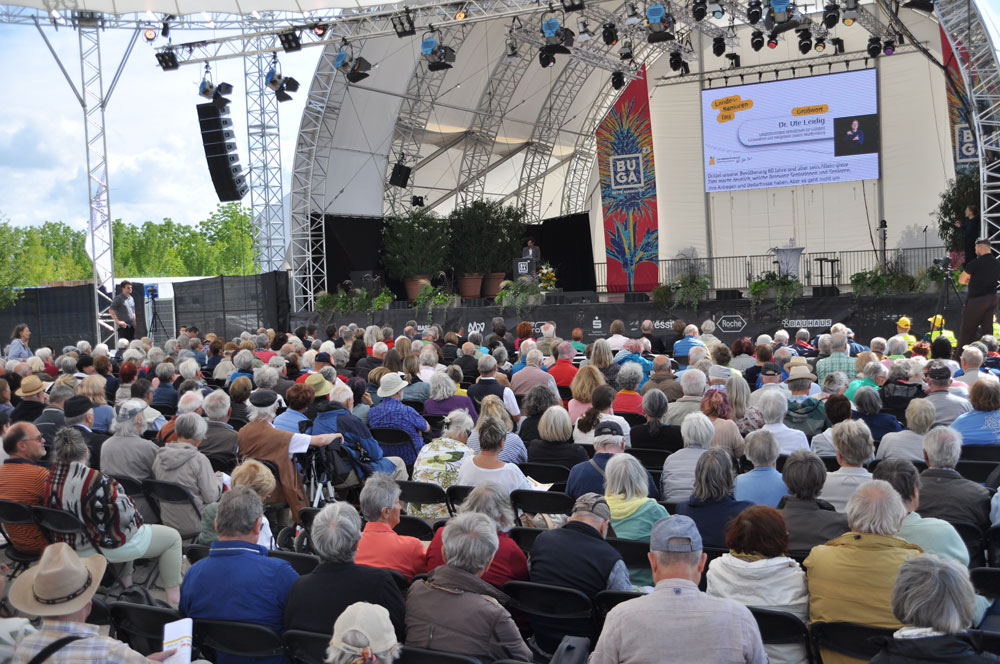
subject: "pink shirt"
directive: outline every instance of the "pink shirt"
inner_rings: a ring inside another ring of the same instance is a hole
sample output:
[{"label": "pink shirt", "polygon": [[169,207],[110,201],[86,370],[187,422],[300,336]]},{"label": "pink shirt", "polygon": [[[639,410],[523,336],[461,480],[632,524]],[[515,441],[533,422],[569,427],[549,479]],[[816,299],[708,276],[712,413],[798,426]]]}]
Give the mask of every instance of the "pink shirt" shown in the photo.
[{"label": "pink shirt", "polygon": [[568,410],[571,422],[575,423],[590,407],[591,403],[584,403],[580,402],[575,399],[571,399],[568,404]]}]

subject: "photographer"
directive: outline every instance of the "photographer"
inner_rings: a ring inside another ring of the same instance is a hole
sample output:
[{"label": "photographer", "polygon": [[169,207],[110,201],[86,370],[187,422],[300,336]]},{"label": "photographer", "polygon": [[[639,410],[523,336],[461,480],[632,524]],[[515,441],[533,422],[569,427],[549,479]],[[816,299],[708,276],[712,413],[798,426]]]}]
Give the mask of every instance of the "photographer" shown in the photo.
[{"label": "photographer", "polygon": [[132,295],[132,284],[127,280],[120,283],[120,292],[113,300],[109,311],[117,329],[119,339],[133,340],[135,335],[135,304]]},{"label": "photographer", "polygon": [[959,284],[968,285],[968,295],[962,318],[958,342],[955,349],[956,357],[960,355],[964,347],[975,339],[992,332],[992,324],[997,302],[997,287],[1000,280],[1000,264],[992,254],[990,241],[984,238],[976,241],[975,248],[976,258],[966,263],[964,270],[959,277]]}]

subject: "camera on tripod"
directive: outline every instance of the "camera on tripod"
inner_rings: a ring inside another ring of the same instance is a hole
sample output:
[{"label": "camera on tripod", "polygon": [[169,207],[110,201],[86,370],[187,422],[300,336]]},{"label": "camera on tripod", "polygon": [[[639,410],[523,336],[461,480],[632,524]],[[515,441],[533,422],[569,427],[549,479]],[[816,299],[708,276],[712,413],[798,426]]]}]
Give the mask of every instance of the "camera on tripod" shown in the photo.
[{"label": "camera on tripod", "polygon": [[933,264],[940,267],[944,269],[949,269],[951,266],[951,256],[946,256],[942,257],[933,259]]},{"label": "camera on tripod", "polygon": [[159,297],[159,293],[158,284],[145,284],[144,287],[144,293],[146,298],[151,300],[155,300]]}]

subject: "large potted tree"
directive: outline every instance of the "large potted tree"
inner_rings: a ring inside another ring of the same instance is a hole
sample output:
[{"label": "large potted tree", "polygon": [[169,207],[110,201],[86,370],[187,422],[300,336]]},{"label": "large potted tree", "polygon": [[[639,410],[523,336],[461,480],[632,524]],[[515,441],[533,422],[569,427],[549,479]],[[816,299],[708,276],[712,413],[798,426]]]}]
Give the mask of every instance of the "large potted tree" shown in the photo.
[{"label": "large potted tree", "polygon": [[488,298],[495,297],[500,290],[500,285],[515,258],[521,257],[521,248],[526,225],[526,212],[523,208],[502,205],[498,200],[488,203],[491,209],[491,241],[488,247],[488,272],[484,278],[484,296]]},{"label": "large potted tree", "polygon": [[413,301],[422,286],[444,269],[449,243],[449,232],[448,221],[440,218],[424,208],[415,208],[405,215],[387,218],[383,232],[382,263],[389,277],[404,280],[408,301]]},{"label": "large potted tree", "polygon": [[492,228],[493,204],[482,201],[478,201],[453,210],[448,219],[451,238],[449,250],[449,260],[455,272],[459,294],[464,298],[479,298],[483,276],[489,266],[489,255],[494,233]]}]

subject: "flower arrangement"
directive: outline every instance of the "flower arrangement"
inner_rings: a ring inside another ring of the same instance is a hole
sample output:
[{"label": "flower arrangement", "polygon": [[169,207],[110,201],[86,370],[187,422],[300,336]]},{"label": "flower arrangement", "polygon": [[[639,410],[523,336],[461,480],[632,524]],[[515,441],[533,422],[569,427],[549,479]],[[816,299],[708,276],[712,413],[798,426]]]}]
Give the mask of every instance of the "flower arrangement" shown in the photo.
[{"label": "flower arrangement", "polygon": [[545,263],[539,268],[538,273],[539,285],[542,291],[546,292],[554,290],[557,282],[555,269],[549,264]]}]

